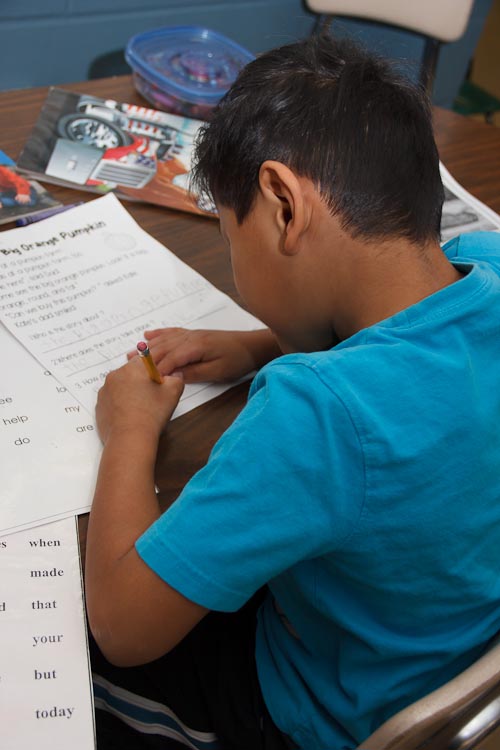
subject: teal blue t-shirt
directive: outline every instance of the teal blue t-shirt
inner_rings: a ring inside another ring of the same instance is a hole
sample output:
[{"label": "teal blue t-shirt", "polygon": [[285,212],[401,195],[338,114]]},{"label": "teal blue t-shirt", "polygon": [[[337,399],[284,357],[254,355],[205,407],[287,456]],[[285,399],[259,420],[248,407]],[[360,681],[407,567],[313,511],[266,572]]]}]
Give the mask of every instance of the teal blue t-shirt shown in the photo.
[{"label": "teal blue t-shirt", "polygon": [[466,273],[459,281],[386,320],[361,331],[326,352],[282,356],[262,369],[253,381],[247,406],[214,448],[208,463],[188,484],[177,501],[137,542],[138,553],[157,574],[188,598],[212,610],[235,611],[266,582],[271,592],[260,612],[255,655],[264,698],[275,723],[304,750],[346,750],[356,746],[390,715],[447,681],[475,659],[500,626],[500,235],[489,232],[462,236],[445,246],[446,255]]}]

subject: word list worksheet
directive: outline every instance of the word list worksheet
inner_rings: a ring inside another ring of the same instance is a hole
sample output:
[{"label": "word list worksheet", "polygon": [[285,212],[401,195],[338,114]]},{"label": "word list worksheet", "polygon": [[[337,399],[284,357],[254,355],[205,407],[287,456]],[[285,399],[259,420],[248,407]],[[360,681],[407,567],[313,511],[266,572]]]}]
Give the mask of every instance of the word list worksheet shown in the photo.
[{"label": "word list worksheet", "polygon": [[0,746],[6,750],[70,748],[74,750],[92,750],[95,744],[94,735],[93,702],[83,603],[76,519],[68,518],[0,538],[0,566],[9,575],[2,575],[0,586]]}]

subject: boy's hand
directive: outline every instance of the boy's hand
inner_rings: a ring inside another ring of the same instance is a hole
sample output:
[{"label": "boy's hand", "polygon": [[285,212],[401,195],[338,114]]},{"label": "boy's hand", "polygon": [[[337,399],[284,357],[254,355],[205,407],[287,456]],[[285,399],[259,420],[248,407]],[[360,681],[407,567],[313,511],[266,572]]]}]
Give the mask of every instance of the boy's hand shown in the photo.
[{"label": "boy's hand", "polygon": [[162,385],[152,382],[141,360],[137,358],[108,374],[104,384],[99,391],[96,408],[96,416],[97,426],[101,439],[105,444],[111,435],[131,431],[149,435],[156,440],[170,418],[178,403],[184,388],[182,377],[165,377]]},{"label": "boy's hand", "polygon": [[[252,331],[189,330],[181,328],[164,328],[144,332],[150,351],[161,374],[181,373],[186,383],[203,382],[219,382],[235,380],[259,368],[268,361],[281,354],[273,335],[268,329]],[[132,352],[128,356],[131,360],[136,352]]]}]

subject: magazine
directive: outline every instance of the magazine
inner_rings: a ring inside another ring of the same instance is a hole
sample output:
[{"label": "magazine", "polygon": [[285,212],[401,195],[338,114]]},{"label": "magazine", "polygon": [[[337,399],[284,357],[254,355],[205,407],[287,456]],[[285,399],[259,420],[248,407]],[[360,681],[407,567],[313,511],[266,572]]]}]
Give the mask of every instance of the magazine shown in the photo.
[{"label": "magazine", "polygon": [[61,203],[57,200],[38,183],[24,178],[18,171],[13,160],[0,150],[0,224],[11,222],[26,216],[32,216],[51,208],[60,207]]},{"label": "magazine", "polygon": [[217,215],[215,206],[205,198],[195,196],[189,192],[189,175],[195,136],[204,122],[143,107],[71,92],[51,87],[34,128],[17,162],[18,169],[26,174],[48,182],[104,194],[112,191],[120,198],[142,201],[209,216]]}]

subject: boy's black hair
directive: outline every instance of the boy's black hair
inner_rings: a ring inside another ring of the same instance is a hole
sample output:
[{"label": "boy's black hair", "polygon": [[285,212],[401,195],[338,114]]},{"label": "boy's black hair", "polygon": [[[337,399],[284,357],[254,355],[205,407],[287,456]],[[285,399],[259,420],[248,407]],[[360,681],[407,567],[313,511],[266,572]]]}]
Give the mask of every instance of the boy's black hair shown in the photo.
[{"label": "boy's black hair", "polygon": [[430,106],[425,93],[396,71],[390,63],[376,57],[351,41],[320,35],[269,51],[248,64],[215,110],[212,120],[202,130],[196,144],[193,183],[198,192],[211,194],[218,203],[233,210],[239,223],[244,220],[251,208],[257,192],[259,168],[266,159],[277,160],[315,183],[323,199],[351,236],[368,239],[398,236],[417,242],[438,239],[443,198],[437,150],[433,136]]}]

